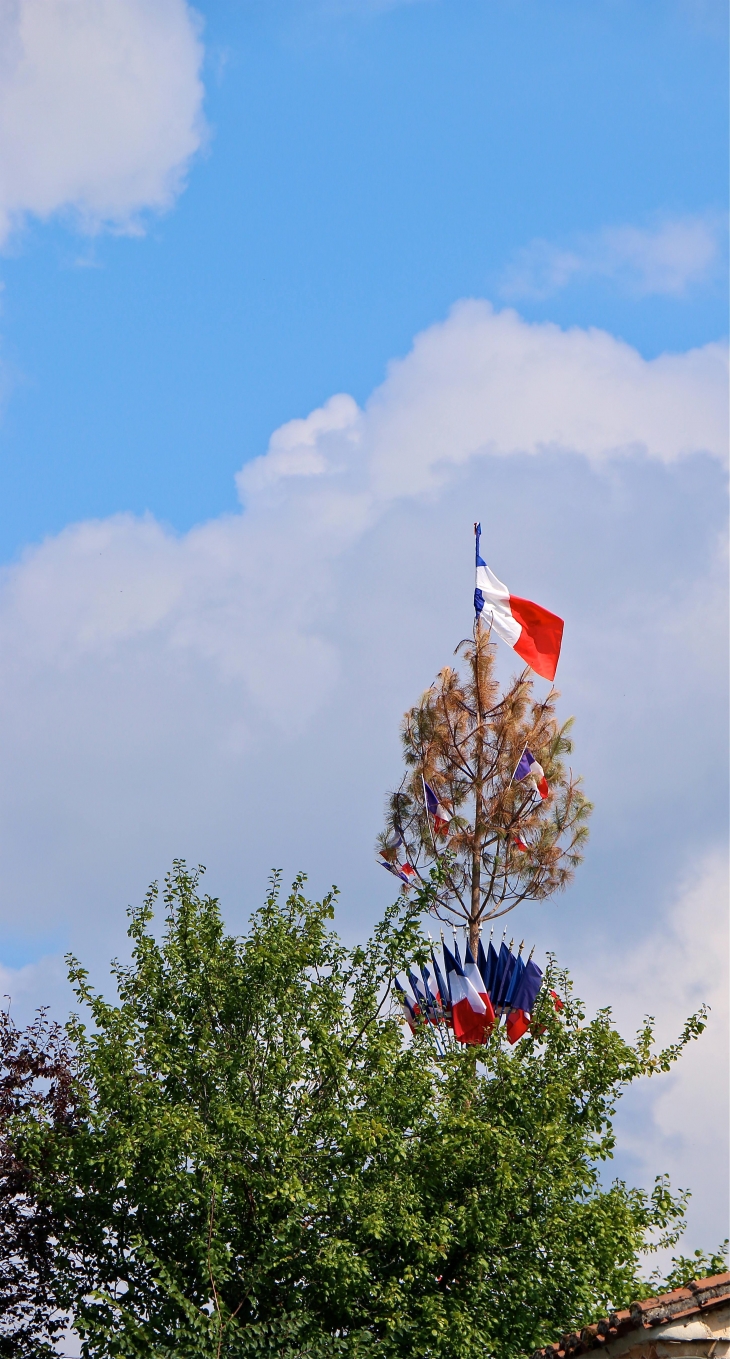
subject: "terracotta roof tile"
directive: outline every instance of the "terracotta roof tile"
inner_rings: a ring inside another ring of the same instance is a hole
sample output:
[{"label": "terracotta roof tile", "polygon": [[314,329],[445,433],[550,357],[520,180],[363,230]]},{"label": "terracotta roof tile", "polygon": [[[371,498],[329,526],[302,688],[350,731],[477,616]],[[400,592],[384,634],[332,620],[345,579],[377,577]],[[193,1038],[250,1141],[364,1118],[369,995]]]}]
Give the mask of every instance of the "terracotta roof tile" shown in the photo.
[{"label": "terracotta roof tile", "polygon": [[646,1329],[675,1319],[679,1320],[730,1301],[730,1271],[693,1281],[686,1286],[661,1295],[632,1303],[629,1308],[611,1314],[577,1332],[562,1336],[558,1341],[534,1352],[533,1359],[570,1359],[601,1347],[612,1340],[633,1330]]}]

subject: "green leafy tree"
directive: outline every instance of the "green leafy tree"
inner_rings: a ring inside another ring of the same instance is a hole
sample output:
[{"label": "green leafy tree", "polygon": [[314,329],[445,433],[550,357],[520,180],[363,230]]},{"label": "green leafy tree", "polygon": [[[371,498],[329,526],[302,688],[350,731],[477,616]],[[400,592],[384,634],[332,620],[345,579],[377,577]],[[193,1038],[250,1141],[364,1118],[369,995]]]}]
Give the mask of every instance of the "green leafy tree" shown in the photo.
[{"label": "green leafy tree", "polygon": [[649,1282],[652,1287],[649,1295],[658,1289],[670,1291],[685,1286],[692,1281],[726,1272],[730,1263],[729,1254],[730,1241],[726,1238],[715,1251],[708,1253],[700,1248],[696,1249],[690,1256],[679,1255],[672,1258],[671,1269],[663,1279],[658,1271],[653,1274]]},{"label": "green leafy tree", "polygon": [[[525,901],[542,901],[565,887],[581,860],[590,806],[564,757],[571,752],[570,720],[559,727],[555,715],[556,692],[552,689],[542,702],[534,701],[529,670],[525,669],[501,695],[494,674],[496,650],[485,627],[477,622],[473,640],[462,642],[457,650],[465,660],[466,676],[447,666],[403,720],[402,735],[406,772],[399,789],[389,797],[385,831],[379,841],[380,854],[393,863],[403,851],[412,866],[427,876],[430,866],[439,864],[439,888],[432,900],[432,909],[442,920],[468,928],[471,947],[475,951],[482,923],[503,915]],[[547,776],[550,792],[546,800],[541,799],[532,780],[515,782],[515,770],[526,747],[537,758]],[[425,807],[424,778],[452,815],[447,839],[437,834]]]},{"label": "green leafy tree", "polygon": [[532,1033],[508,1050],[496,1032],[486,1047],[437,1055],[426,1028],[409,1037],[392,1012],[391,978],[406,959],[426,955],[417,920],[435,887],[393,905],[367,945],[346,950],[331,928],[332,896],[317,904],[305,900],[301,878],[283,902],[276,882],[243,939],[226,934],[216,900],[200,895],[198,877],[177,862],[164,890],[166,924],[159,940],[152,931],[156,888],[131,916],[132,962],[113,967],[118,996],[109,1002],[91,988],[81,965],[71,962],[71,976],[91,1023],[74,1018],[66,1031],[75,1051],[73,1117],[64,1125],[27,1100],[0,1129],[31,1200],[57,1224],[52,1297],[71,1310],[88,1356],[346,1356],[391,1359],[483,1359],[484,1352],[517,1357],[635,1297],[642,1287],[639,1260],[649,1242],[670,1243],[681,1229],[684,1202],[660,1175],[650,1194],[600,1177],[614,1146],[612,1118],[617,1098],[630,1082],[668,1068],[704,1024],[702,1012],[688,1021],[678,1043],[657,1053],[648,1020],[632,1045],[619,1036],[606,1009],[588,1020],[565,975],[553,968],[549,980],[565,999],[562,1014],[538,1000]]}]

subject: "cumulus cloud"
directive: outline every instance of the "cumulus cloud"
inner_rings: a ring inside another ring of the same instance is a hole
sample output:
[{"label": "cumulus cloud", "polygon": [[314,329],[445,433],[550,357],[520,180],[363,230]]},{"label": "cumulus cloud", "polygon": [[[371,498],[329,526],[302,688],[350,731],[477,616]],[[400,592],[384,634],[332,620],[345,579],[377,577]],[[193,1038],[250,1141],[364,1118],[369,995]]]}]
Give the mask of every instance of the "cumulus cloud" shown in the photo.
[{"label": "cumulus cloud", "polygon": [[505,273],[501,290],[503,296],[512,299],[546,299],[572,283],[589,278],[609,279],[639,295],[685,296],[692,288],[705,282],[718,271],[727,225],[714,213],[665,220],[652,227],[645,228],[629,225],[605,227],[596,233],[579,235],[569,246],[561,246],[543,239],[537,239],[518,252]]},{"label": "cumulus cloud", "polygon": [[[726,1205],[729,1185],[725,1139],[716,1135],[730,1123],[730,1096],[727,1054],[730,1014],[728,1010],[728,874],[726,857],[715,850],[699,858],[670,901],[660,930],[613,953],[610,982],[598,969],[586,978],[592,1004],[612,1006],[627,1036],[638,1029],[647,1013],[655,1017],[658,1040],[665,1044],[676,1041],[683,1020],[705,1003],[709,1008],[707,1028],[699,1040],[690,1046],[671,1073],[654,1079],[654,1089],[627,1100],[619,1121],[621,1157],[630,1160],[645,1184],[650,1185],[659,1167],[669,1172],[675,1185],[691,1188],[701,1222],[703,1205],[714,1196]],[[695,1204],[690,1205],[690,1228],[694,1243],[708,1245],[694,1224]],[[653,1095],[647,1109],[646,1093]]]},{"label": "cumulus cloud", "polygon": [[62,210],[72,211],[87,230],[105,226],[123,230],[135,229],[142,211],[167,209],[180,189],[188,162],[203,138],[201,67],[202,53],[197,15],[181,0],[0,0],[0,242],[27,213],[44,219]]},{"label": "cumulus cloud", "polygon": [[330,472],[330,486],[343,485],[344,474],[352,480],[354,468],[367,468],[366,480],[358,480],[364,494],[385,502],[431,492],[469,460],[482,455],[536,454],[552,449],[577,452],[597,464],[619,453],[642,451],[667,463],[698,450],[725,459],[727,452],[727,350],[722,344],[710,344],[688,353],[645,360],[634,348],[603,331],[525,323],[514,310],[495,312],[487,302],[471,301],[458,304],[446,321],[419,334],[410,355],[391,364],[387,378],[361,412],[348,396],[337,397],[304,420],[294,421],[275,434],[267,454],[245,467],[237,479],[242,496],[289,475]]},{"label": "cumulus cloud", "polygon": [[[389,896],[372,854],[386,789],[399,777],[398,719],[471,627],[472,520],[482,518],[489,561],[515,592],[536,599],[568,620],[559,678],[576,723],[577,761],[596,805],[592,846],[575,888],[561,904],[524,913],[521,929],[573,967],[579,991],[595,966],[595,945],[612,958],[627,956],[626,939],[658,937],[675,880],[723,839],[725,788],[717,756],[726,716],[724,510],[726,435],[726,356],[719,345],[649,361],[606,333],[524,323],[517,315],[471,301],[422,334],[362,408],[345,394],[274,432],[268,451],[238,474],[244,508],[177,536],[152,519],[125,515],[74,525],[34,548],[0,574],[0,911],[7,934],[56,938],[82,955],[98,978],[105,958],[125,948],[123,909],[178,855],[205,862],[234,929],[260,899],[270,866],[309,870],[316,893],[336,880],[344,890],[339,926],[348,938],[364,935]],[[49,982],[27,971],[18,1005],[27,1008]],[[653,1142],[664,1137],[659,1104],[649,1119]],[[501,651],[500,673],[508,675],[514,657]],[[713,1237],[716,1202],[704,1203]],[[668,1018],[683,1019],[685,995]]]},{"label": "cumulus cloud", "polygon": [[[424,332],[362,409],[347,395],[336,396],[306,418],[291,421],[273,434],[267,454],[247,464],[237,478],[246,513],[213,520],[178,538],[153,520],[121,516],[74,526],[27,553],[21,564],[4,572],[0,602],[2,655],[67,674],[90,659],[103,664],[153,639],[169,657],[195,656],[215,668],[222,681],[243,683],[249,695],[287,729],[309,711],[337,675],[339,650],[327,630],[341,599],[341,572],[350,552],[372,535],[397,503],[431,504],[469,474],[505,457],[578,456],[600,466],[631,453],[669,463],[695,452],[722,461],[726,452],[726,353],[720,345],[648,361],[606,333],[527,323],[510,310],[497,315],[488,304],[472,302],[457,306],[447,321]],[[298,689],[296,709],[284,701],[290,663],[296,655]]]}]

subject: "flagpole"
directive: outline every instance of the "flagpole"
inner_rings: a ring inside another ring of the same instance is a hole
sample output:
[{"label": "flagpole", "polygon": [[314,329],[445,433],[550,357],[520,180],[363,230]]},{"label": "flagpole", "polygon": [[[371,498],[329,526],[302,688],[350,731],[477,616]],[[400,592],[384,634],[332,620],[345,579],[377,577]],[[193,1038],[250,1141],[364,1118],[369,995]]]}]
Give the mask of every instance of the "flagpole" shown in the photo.
[{"label": "flagpole", "polygon": [[[483,766],[483,751],[484,735],[483,731],[484,711],[481,689],[481,660],[480,615],[475,609],[474,638],[474,677],[476,692],[476,765],[474,785],[475,800],[474,815],[474,836],[472,852],[471,895],[469,923],[470,934],[475,931],[481,918],[482,907],[481,890],[482,847],[485,834],[483,798],[484,773]],[[474,522],[475,546],[475,573],[479,557],[480,535],[481,524]]]},{"label": "flagpole", "polygon": [[[448,972],[443,954],[444,944],[445,942],[443,929],[440,929],[440,935],[442,951],[442,960],[444,963],[445,975],[444,979],[446,983],[448,994],[448,1001],[450,1010],[452,1009],[450,992],[448,978]],[[449,1037],[449,1044],[450,1050],[454,1051],[455,1040],[453,1037]],[[446,1023],[447,1037],[449,1027]],[[453,1009],[452,1011],[452,1026],[453,1024]]]}]

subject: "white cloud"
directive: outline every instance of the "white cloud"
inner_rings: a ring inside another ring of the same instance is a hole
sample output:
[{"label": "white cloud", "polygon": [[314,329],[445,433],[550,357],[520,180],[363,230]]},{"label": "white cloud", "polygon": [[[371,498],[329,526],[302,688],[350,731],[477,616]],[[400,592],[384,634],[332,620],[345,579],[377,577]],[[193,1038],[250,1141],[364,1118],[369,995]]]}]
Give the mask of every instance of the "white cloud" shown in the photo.
[{"label": "white cloud", "polygon": [[[568,620],[559,679],[576,722],[577,758],[596,806],[592,847],[575,889],[560,905],[524,913],[523,929],[572,964],[580,992],[594,966],[599,928],[601,957],[625,959],[641,907],[644,938],[666,939],[666,898],[692,844],[698,856],[722,840],[724,784],[718,747],[725,720],[725,571],[718,543],[725,529],[726,359],[720,345],[649,361],[606,333],[527,324],[514,314],[469,301],[421,335],[362,409],[344,394],[274,433],[268,452],[238,475],[245,508],[177,536],[153,520],[126,515],[74,525],[34,548],[0,574],[0,910],[8,936],[58,935],[99,973],[105,958],[123,947],[124,909],[179,854],[208,863],[234,929],[261,897],[267,869],[311,870],[315,892],[338,880],[344,889],[341,929],[362,936],[389,895],[371,854],[385,791],[398,776],[398,719],[471,626],[472,519],[482,517],[489,560],[516,593],[536,598]],[[660,1090],[644,1125],[658,1165],[673,1115]],[[702,1191],[707,1234],[716,1237],[717,1203]],[[666,1019],[676,1029],[687,1009],[683,992]],[[626,996],[622,969],[610,967],[617,995]],[[723,1146],[724,1128],[712,1122],[716,1148]],[[503,675],[513,657],[500,653]]]},{"label": "white cloud", "polygon": [[1,655],[68,675],[89,659],[102,665],[149,641],[170,657],[193,655],[214,666],[221,680],[243,682],[251,697],[287,728],[295,718],[284,702],[288,665],[297,657],[299,713],[308,711],[337,669],[337,648],[326,635],[348,552],[375,531],[396,501],[432,502],[469,469],[505,456],[570,453],[601,465],[618,453],[638,452],[667,464],[696,451],[722,460],[726,451],[726,353],[720,345],[648,361],[606,333],[526,323],[510,310],[496,315],[486,302],[457,305],[447,321],[420,334],[409,356],[392,364],[388,377],[361,411],[350,396],[338,395],[304,419],[291,421],[273,434],[267,454],[244,467],[237,480],[247,508],[243,516],[225,516],[177,538],[154,521],[124,515],[74,526],[27,553],[21,565],[5,570],[0,598]]},{"label": "white cloud", "polygon": [[681,297],[716,273],[726,234],[726,224],[717,215],[707,214],[665,220],[654,227],[642,228],[630,225],[606,227],[595,233],[578,236],[570,246],[560,246],[539,238],[518,252],[505,273],[501,289],[502,295],[511,299],[545,299],[571,283],[589,278],[607,278],[640,295],[664,295]]},{"label": "white cloud", "polygon": [[716,851],[697,857],[670,904],[660,928],[612,953],[610,979],[598,969],[588,974],[589,999],[595,1005],[611,1005],[624,1033],[630,1037],[648,1013],[655,1017],[658,1040],[665,1045],[677,1040],[683,1019],[705,1004],[709,1006],[708,1026],[699,1040],[690,1045],[670,1074],[654,1078],[651,1103],[646,1107],[646,1090],[637,1106],[630,1098],[619,1120],[621,1149],[640,1169],[643,1182],[650,1184],[659,1167],[669,1172],[675,1185],[691,1188],[698,1212],[691,1203],[689,1222],[690,1245],[716,1246],[719,1242],[703,1240],[700,1227],[703,1204],[714,1198],[726,1206],[729,1189],[726,1138],[716,1134],[730,1125],[730,1075],[728,1067],[728,876],[726,856]]},{"label": "white cloud", "polygon": [[[193,656],[213,667],[220,681],[241,684],[254,702],[287,729],[312,710],[337,674],[339,649],[328,628],[342,602],[342,572],[355,546],[369,542],[397,502],[425,506],[452,495],[466,475],[480,475],[502,457],[579,455],[602,467],[615,455],[634,453],[669,464],[696,451],[723,460],[726,450],[726,353],[720,345],[646,361],[635,350],[605,333],[523,322],[513,311],[495,314],[486,302],[458,304],[447,321],[418,335],[411,354],[398,361],[361,411],[350,396],[338,395],[304,419],[291,421],[273,434],[267,454],[249,463],[237,477],[246,512],[211,521],[178,538],[153,520],[124,515],[76,525],[27,553],[20,565],[4,570],[0,595],[0,670],[48,667],[59,679],[86,665],[113,665],[147,645],[176,665]],[[295,657],[298,691],[296,711],[284,699]]]},{"label": "white cloud", "polygon": [[181,186],[184,173],[203,136],[201,66],[202,54],[197,16],[183,0],[0,0],[0,242],[27,213],[43,219],[62,210],[72,211],[85,228],[138,229],[140,212],[168,208]]},{"label": "white cloud", "polygon": [[[52,955],[41,958],[36,962],[15,968],[7,967],[0,962],[0,1008],[10,1011],[11,1016],[21,1027],[27,1010],[42,1003],[49,1006],[59,1006],[66,999],[64,983],[65,979],[65,967],[59,956]],[[20,1016],[16,1018],[16,1010]]]},{"label": "white cloud", "polygon": [[237,482],[243,496],[260,491],[286,477],[320,475],[327,471],[328,463],[325,454],[329,436],[343,434],[350,440],[357,439],[361,413],[352,397],[340,393],[330,398],[323,407],[314,410],[307,418],[290,420],[272,435],[266,455],[253,461],[238,474]]},{"label": "white cloud", "polygon": [[266,456],[246,466],[238,480],[242,494],[293,473],[330,470],[329,486],[338,486],[357,469],[363,494],[385,502],[434,490],[471,459],[479,455],[537,454],[551,448],[574,451],[598,463],[620,452],[639,451],[668,462],[700,449],[724,460],[727,454],[727,348],[712,343],[686,354],[644,360],[636,350],[603,331],[525,323],[513,310],[495,313],[487,302],[470,301],[457,304],[446,322],[431,327],[417,337],[410,355],[391,364],[387,379],[373,394],[362,414],[349,397],[337,397],[321,410],[276,432]]}]

